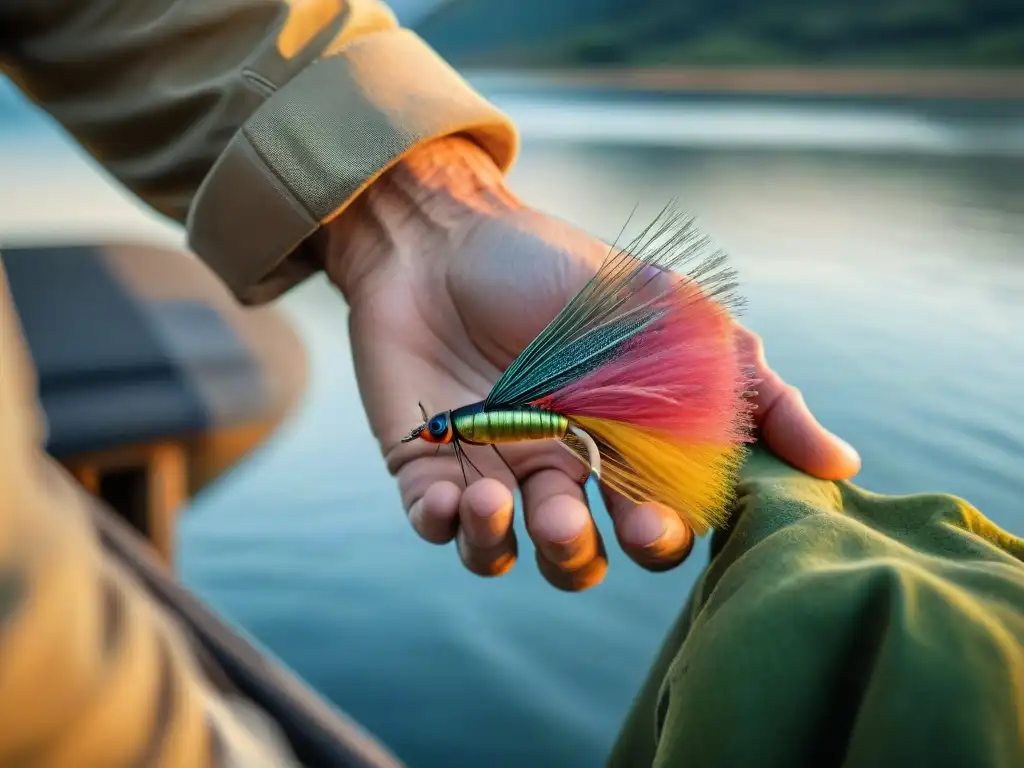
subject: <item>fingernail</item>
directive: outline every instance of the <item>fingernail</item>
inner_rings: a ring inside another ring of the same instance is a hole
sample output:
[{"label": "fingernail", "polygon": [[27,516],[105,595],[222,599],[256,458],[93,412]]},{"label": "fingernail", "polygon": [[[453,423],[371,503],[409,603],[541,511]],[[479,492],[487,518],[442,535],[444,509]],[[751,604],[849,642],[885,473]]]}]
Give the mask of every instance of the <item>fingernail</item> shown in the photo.
[{"label": "fingernail", "polygon": [[495,546],[503,540],[508,532],[509,524],[508,519],[511,514],[511,503],[503,507],[486,510],[473,510],[472,514],[476,519],[470,524],[465,526],[466,534],[474,546],[485,547]]},{"label": "fingernail", "polygon": [[560,507],[555,500],[550,500],[536,511],[530,524],[531,532],[537,542],[539,548],[543,549],[545,557],[564,569],[585,562],[594,556],[597,539],[595,535],[588,535],[588,530],[592,524],[589,512],[582,504],[570,504]]},{"label": "fingernail", "polygon": [[484,481],[471,486],[463,495],[460,511],[466,534],[475,546],[486,547],[496,545],[506,535],[513,508],[513,501],[506,488],[496,481]]},{"label": "fingernail", "polygon": [[622,525],[621,536],[637,547],[648,547],[654,544],[666,534],[667,528],[665,519],[655,511],[646,507],[638,507],[632,515],[628,515]]},{"label": "fingernail", "polygon": [[555,544],[568,544],[580,536],[587,526],[587,520],[569,515],[553,516],[545,521],[544,530],[545,538]]},{"label": "fingernail", "polygon": [[851,462],[860,463],[861,459],[859,452],[849,443],[834,433],[829,432],[835,445],[840,449]]}]

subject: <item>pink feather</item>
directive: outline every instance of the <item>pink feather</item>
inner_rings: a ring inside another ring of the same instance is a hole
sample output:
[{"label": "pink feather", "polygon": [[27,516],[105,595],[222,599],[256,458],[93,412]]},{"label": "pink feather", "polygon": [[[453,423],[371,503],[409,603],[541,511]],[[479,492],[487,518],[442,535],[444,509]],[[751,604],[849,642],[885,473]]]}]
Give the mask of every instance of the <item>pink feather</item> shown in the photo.
[{"label": "pink feather", "polygon": [[566,415],[606,419],[671,434],[675,439],[689,443],[729,444],[746,440],[748,407],[743,395],[748,383],[739,363],[731,318],[716,301],[690,291],[680,291],[667,296],[668,313],[624,345],[619,355],[605,365],[538,401],[535,405]]}]

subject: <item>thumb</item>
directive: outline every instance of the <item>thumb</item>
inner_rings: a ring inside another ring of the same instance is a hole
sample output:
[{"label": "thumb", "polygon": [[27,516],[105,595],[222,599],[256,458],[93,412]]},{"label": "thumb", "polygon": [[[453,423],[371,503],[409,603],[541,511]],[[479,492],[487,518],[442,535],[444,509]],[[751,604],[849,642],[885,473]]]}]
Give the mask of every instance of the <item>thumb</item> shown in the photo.
[{"label": "thumb", "polygon": [[827,480],[844,480],[856,475],[861,466],[860,456],[854,448],[821,425],[812,414],[798,389],[786,383],[767,363],[760,337],[742,327],[737,335],[742,356],[753,367],[757,392],[753,399],[755,406],[754,419],[761,438],[776,455],[808,474]]}]

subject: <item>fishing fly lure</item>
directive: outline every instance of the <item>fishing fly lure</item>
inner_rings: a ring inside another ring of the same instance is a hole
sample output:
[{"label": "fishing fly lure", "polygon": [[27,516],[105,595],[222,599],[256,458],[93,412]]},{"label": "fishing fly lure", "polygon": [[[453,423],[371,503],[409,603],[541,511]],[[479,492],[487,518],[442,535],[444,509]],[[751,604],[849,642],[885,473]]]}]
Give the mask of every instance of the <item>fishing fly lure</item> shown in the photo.
[{"label": "fishing fly lure", "polygon": [[464,459],[473,466],[462,445],[490,445],[501,458],[498,444],[536,440],[557,440],[608,487],[636,503],[659,502],[675,510],[699,535],[723,523],[749,430],[748,374],[738,358],[730,313],[737,309],[735,274],[727,265],[725,254],[714,248],[693,222],[669,206],[628,247],[611,250],[595,276],[508,367],[484,400],[431,416],[419,405],[424,421],[402,441],[420,439],[441,445],[451,444],[466,477]]}]

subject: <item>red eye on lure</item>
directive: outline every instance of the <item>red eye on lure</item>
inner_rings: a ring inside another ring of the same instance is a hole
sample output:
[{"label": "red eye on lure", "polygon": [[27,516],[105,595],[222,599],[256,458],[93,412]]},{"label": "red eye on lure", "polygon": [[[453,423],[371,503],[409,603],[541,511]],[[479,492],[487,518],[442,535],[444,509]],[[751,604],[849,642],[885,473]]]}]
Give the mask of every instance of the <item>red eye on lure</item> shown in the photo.
[{"label": "red eye on lure", "polygon": [[669,207],[624,250],[613,248],[595,276],[510,365],[484,400],[427,418],[404,439],[452,445],[458,460],[473,465],[461,444],[489,445],[556,438],[608,487],[636,503],[657,502],[674,509],[699,535],[724,522],[738,466],[749,438],[750,407],[745,395],[751,382],[738,357],[730,310],[736,307],[734,272],[726,266],[726,256],[697,231],[694,223]]}]

